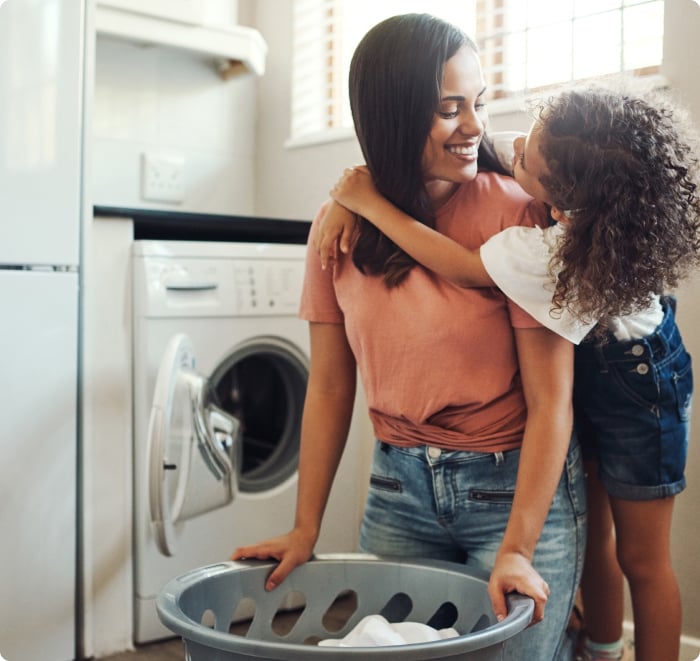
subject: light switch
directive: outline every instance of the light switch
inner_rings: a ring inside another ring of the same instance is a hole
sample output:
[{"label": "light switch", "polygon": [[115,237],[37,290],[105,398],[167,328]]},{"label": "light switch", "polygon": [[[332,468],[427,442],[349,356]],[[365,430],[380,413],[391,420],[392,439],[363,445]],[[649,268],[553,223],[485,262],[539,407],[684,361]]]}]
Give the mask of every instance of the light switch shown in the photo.
[{"label": "light switch", "polygon": [[185,200],[185,160],[182,156],[148,153],[143,153],[142,158],[142,198],[145,200],[181,203]]}]

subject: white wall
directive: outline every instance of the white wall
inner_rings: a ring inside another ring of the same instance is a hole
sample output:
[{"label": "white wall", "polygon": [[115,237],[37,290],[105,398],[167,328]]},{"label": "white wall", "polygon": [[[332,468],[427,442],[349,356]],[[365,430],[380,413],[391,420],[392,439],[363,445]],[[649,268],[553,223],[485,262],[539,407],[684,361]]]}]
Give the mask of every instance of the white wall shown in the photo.
[{"label": "white wall", "polygon": [[[262,33],[270,47],[267,73],[259,84],[260,112],[257,144],[255,212],[261,215],[285,215],[289,217],[311,218],[344,167],[362,160],[356,140],[294,149],[284,149],[289,127],[292,0],[257,0],[254,26]],[[700,500],[700,414],[696,404],[687,474],[689,488],[678,498],[673,534],[673,554],[682,589],[684,613],[684,633],[700,638],[700,564],[698,560],[700,536],[694,504]],[[666,0],[665,21],[665,45],[663,71],[675,92],[685,100],[700,123],[700,80],[697,75],[697,64],[700,60],[700,7],[692,0]],[[700,335],[695,331],[700,325],[699,281],[685,285],[679,293],[679,321],[688,349],[700,362]],[[524,114],[492,117],[492,129],[527,129],[530,122]]]},{"label": "white wall", "polygon": [[[700,530],[698,526],[697,505],[700,500],[700,335],[697,331],[700,326],[700,278],[695,278],[679,290],[679,324],[687,347],[695,361],[695,401],[692,422],[687,474],[688,488],[677,500],[673,529],[673,558],[681,586],[684,614],[684,632],[700,639],[700,565],[698,561],[700,545]],[[697,74],[697,63],[700,59],[700,7],[692,0],[665,0],[665,42],[663,71],[675,93],[689,107],[697,124],[700,125],[700,79]]]},{"label": "white wall", "polygon": [[344,168],[352,164],[362,162],[361,152],[355,140],[330,143],[325,145],[285,149],[283,145],[289,136],[290,112],[292,36],[291,32],[292,14],[292,0],[255,0],[254,27],[259,30],[269,46],[266,75],[258,82],[259,110],[257,140],[255,213],[263,216],[311,219],[320,205],[328,197],[328,192]]},{"label": "white wall", "polygon": [[[212,60],[197,57],[179,50],[163,47],[146,47],[106,37],[97,37],[96,68],[92,147],[93,151],[92,193],[94,204],[105,206],[155,208],[223,214],[250,215],[254,205],[255,114],[256,77],[248,73],[225,81],[220,78]],[[184,159],[185,196],[181,203],[150,201],[141,196],[141,156],[144,152]]]}]

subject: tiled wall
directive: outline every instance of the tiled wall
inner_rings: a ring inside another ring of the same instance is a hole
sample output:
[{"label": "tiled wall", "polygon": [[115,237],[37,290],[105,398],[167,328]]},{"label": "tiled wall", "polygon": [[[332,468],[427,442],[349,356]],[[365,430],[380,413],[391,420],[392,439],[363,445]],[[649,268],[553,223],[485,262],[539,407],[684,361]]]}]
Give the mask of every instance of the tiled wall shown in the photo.
[{"label": "tiled wall", "polygon": [[[256,103],[256,79],[248,74],[226,81],[220,79],[214,61],[186,52],[168,48],[140,46],[105,37],[97,37],[96,53],[91,185],[94,205],[166,209],[209,213],[246,215],[253,212],[254,190],[254,150]],[[150,201],[141,196],[141,159],[143,152],[184,158],[184,199],[181,203]]]}]

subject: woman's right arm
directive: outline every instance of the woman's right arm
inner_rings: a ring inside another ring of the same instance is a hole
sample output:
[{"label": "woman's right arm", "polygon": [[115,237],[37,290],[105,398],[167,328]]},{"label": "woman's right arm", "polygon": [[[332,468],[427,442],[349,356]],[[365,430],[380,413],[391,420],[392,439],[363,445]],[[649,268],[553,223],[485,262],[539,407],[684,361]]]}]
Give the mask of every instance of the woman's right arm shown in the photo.
[{"label": "woman's right arm", "polygon": [[521,449],[515,492],[508,522],[489,581],[489,591],[495,613],[500,620],[506,615],[506,594],[516,591],[531,597],[535,600],[534,622],[542,620],[550,588],[531,565],[537,543],[548,515],[563,469],[570,442],[573,424],[573,345],[545,328],[514,328],[522,384],[527,410],[527,416]]},{"label": "woman's right arm", "polygon": [[238,548],[231,556],[232,560],[247,558],[267,559],[274,558],[279,563],[267,578],[265,589],[271,590],[281,583],[295,567],[310,559],[321,528],[321,522],[333,481],[347,438],[354,403],[356,383],[356,364],[342,324],[310,323],[311,359],[302,423],[297,501],[294,528],[286,534],[248,546]]},{"label": "woman's right arm", "polygon": [[[402,249],[426,268],[461,287],[490,287],[494,285],[481,260],[478,250],[470,250],[427,226],[401,211],[378,192],[366,167],[357,167],[346,170],[331,192],[333,199],[348,210],[365,218]],[[316,239],[316,245],[324,268],[333,256],[336,239],[340,238],[340,251],[349,253],[355,218],[332,205],[323,221]]]}]

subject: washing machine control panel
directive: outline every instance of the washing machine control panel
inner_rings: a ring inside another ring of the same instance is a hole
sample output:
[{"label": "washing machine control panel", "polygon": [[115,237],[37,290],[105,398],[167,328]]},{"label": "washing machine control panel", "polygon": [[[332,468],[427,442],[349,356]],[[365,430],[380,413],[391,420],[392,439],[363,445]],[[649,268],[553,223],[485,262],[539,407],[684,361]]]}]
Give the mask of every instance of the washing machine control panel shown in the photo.
[{"label": "washing machine control panel", "polygon": [[299,305],[303,273],[299,268],[299,262],[275,263],[257,260],[251,260],[247,262],[234,264],[234,274],[236,297],[236,305],[239,314],[273,314],[296,312]]},{"label": "washing machine control panel", "polygon": [[145,294],[149,317],[260,316],[294,315],[298,313],[304,273],[304,260],[287,258],[265,259],[261,258],[227,259],[173,258],[152,257],[145,260]]}]

